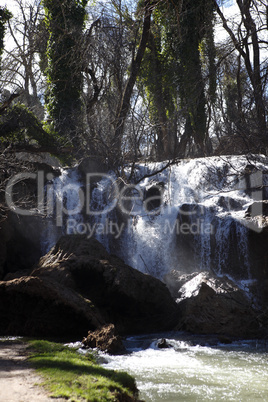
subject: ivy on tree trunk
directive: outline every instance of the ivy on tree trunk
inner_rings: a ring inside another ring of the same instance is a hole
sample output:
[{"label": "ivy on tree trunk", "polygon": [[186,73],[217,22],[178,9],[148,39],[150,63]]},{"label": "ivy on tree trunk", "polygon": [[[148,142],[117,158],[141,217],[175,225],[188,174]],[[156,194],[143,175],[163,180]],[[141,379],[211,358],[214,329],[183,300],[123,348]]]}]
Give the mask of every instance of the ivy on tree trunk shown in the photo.
[{"label": "ivy on tree trunk", "polygon": [[81,128],[81,113],[82,105],[81,101],[82,83],[82,71],[80,50],[86,13],[85,8],[88,0],[43,0],[46,14],[46,23],[49,34],[49,38],[47,46],[48,65],[46,71],[47,82],[48,86],[46,94],[46,106],[55,130],[61,137],[69,139],[74,146],[79,146],[79,132]]}]

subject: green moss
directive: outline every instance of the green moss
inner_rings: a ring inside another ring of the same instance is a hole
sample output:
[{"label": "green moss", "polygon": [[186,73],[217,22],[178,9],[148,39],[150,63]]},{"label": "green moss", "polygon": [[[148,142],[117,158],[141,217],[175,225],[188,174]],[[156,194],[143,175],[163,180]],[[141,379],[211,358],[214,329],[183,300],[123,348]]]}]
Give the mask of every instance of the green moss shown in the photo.
[{"label": "green moss", "polygon": [[95,357],[91,352],[84,355],[79,354],[73,349],[68,348],[56,343],[40,340],[29,341],[31,354],[29,359],[32,364],[44,379],[43,385],[50,391],[53,397],[60,397],[69,399],[72,401],[80,401],[82,400],[94,402],[101,401],[119,401],[118,395],[125,395],[127,399],[133,397],[137,391],[135,381],[131,376],[126,373],[107,370],[97,364]]},{"label": "green moss", "polygon": [[58,137],[57,139],[54,133],[50,133],[44,130],[41,124],[36,116],[23,104],[16,103],[12,108],[8,108],[6,112],[0,117],[0,141],[10,141],[15,144],[22,143],[28,141],[34,141],[42,146],[53,146],[58,147],[60,143]]}]

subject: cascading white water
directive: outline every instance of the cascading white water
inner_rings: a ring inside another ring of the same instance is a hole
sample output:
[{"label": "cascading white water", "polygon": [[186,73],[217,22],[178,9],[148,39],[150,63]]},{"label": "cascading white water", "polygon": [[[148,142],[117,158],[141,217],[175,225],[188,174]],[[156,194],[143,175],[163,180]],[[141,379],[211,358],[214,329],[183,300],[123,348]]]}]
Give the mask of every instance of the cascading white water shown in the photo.
[{"label": "cascading white water", "polygon": [[[73,227],[77,227],[78,224],[84,220],[81,213],[82,207],[81,203],[84,197],[81,198],[81,189],[82,185],[80,181],[79,176],[76,169],[61,169],[61,175],[55,178],[45,186],[45,192],[46,198],[45,202],[46,208],[45,207],[46,215],[46,228],[43,234],[43,240],[41,245],[42,251],[44,254],[48,252],[62,234],[73,234]],[[66,221],[70,219],[76,223],[71,225],[66,225]]]},{"label": "cascading white water", "polygon": [[[140,394],[140,398],[147,402],[156,402],[165,401],[169,402],[186,401],[193,402],[200,401],[266,401],[268,392],[267,353],[267,345],[265,341],[238,341],[228,345],[221,344],[216,338],[201,337],[191,336],[181,333],[171,333],[127,338],[126,343],[129,353],[121,356],[110,356],[106,354],[102,354],[103,367],[118,370],[124,370],[135,377]],[[171,347],[164,349],[160,349],[156,346],[163,335]]]},{"label": "cascading white water", "polygon": [[[241,280],[247,280],[251,278],[248,244],[248,229],[243,218],[248,207],[254,200],[261,200],[262,195],[258,189],[263,178],[261,172],[268,163],[265,157],[250,159],[244,156],[228,156],[184,160],[175,165],[163,169],[165,162],[136,165],[135,178],[140,184],[132,187],[127,194],[133,197],[127,200],[129,213],[125,213],[124,203],[120,198],[122,194],[122,186],[118,188],[116,175],[112,173],[105,175],[95,184],[91,194],[89,216],[81,214],[80,180],[76,169],[66,170],[47,187],[47,200],[50,207],[48,215],[53,215],[56,209],[58,231],[55,231],[55,225],[48,219],[47,232],[44,236],[43,250],[47,251],[55,242],[60,234],[71,233],[94,235],[108,250],[118,254],[128,264],[141,271],[161,278],[172,269],[188,272],[211,269],[219,275],[224,275],[229,264],[231,254],[235,252],[237,261],[241,271]],[[160,205],[149,206],[147,197],[151,188],[157,188],[161,197]],[[247,167],[253,165],[260,170],[247,176],[245,172]],[[184,251],[185,241],[188,248],[187,255]],[[237,280],[239,273],[233,272]],[[125,171],[127,177],[129,172],[127,167]],[[159,172],[152,177],[154,170]],[[234,251],[234,242],[238,245]],[[129,188],[126,183],[123,187]],[[73,223],[68,225],[65,221]]]},{"label": "cascading white water", "polygon": [[113,207],[115,204],[115,197],[113,185],[116,181],[116,177],[114,173],[109,174],[111,175],[105,175],[103,179],[96,183],[96,187],[93,189],[91,199],[91,207],[90,209],[93,216],[93,227],[95,228],[94,233],[96,239],[104,245],[108,252],[110,252],[109,235],[111,234],[109,230],[111,220],[110,217],[110,213],[113,212]]},{"label": "cascading white water", "polygon": [[[176,165],[171,166],[161,171],[164,163],[138,165],[136,169],[136,178],[144,177],[139,183],[137,187],[139,194],[145,194],[149,187],[162,185],[162,207],[151,211],[145,210],[146,199],[136,199],[132,206],[132,213],[129,217],[120,240],[121,250],[120,254],[128,264],[143,272],[149,273],[160,278],[172,269],[187,271],[188,261],[180,257],[178,242],[181,237],[185,236],[184,227],[192,245],[192,253],[191,270],[212,270],[220,275],[225,274],[235,235],[235,240],[238,246],[236,251],[241,269],[241,279],[250,279],[251,275],[247,241],[248,231],[243,218],[248,207],[255,199],[261,199],[260,192],[251,189],[253,183],[248,183],[251,178],[245,178],[245,171],[250,161],[245,157],[229,156],[224,158],[214,157],[183,161]],[[98,203],[103,211],[103,191],[96,191],[94,202]],[[187,217],[187,223],[179,227],[177,223],[178,213]],[[254,165],[262,169],[267,162],[263,157],[260,161],[254,160]],[[111,213],[101,215],[102,220],[111,219]],[[151,178],[147,176],[158,169],[160,172]],[[99,238],[108,249],[107,238]],[[101,181],[101,186],[105,189],[106,178]],[[181,209],[184,205],[188,206],[186,212]]]}]

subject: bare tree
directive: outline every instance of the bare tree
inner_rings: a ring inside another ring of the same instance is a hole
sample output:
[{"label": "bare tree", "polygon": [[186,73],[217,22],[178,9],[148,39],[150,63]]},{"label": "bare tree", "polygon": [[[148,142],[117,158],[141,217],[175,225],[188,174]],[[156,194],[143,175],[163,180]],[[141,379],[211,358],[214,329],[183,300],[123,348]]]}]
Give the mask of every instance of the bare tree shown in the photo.
[{"label": "bare tree", "polygon": [[43,119],[43,108],[41,104],[40,99],[44,90],[44,78],[40,69],[39,62],[39,52],[38,43],[43,34],[40,31],[40,23],[43,17],[43,13],[41,4],[41,0],[30,0],[26,1],[20,0],[15,0],[17,11],[12,19],[8,22],[7,42],[3,62],[2,76],[0,82],[2,90],[5,88],[12,92],[21,94],[20,100],[34,112],[39,118]]},{"label": "bare tree", "polygon": [[113,165],[120,163],[125,157],[129,159],[130,155],[137,157],[144,132],[142,112],[138,110],[136,101],[139,95],[135,86],[148,38],[150,27],[150,19],[153,7],[148,0],[135,13],[119,0],[113,0],[112,2],[103,4],[95,11],[95,15],[90,14],[89,25],[85,33],[85,51],[83,52],[84,64],[83,70],[85,83],[83,96],[86,109],[88,129],[85,139],[90,154],[96,155],[101,153],[101,157]]},{"label": "bare tree", "polygon": [[264,32],[267,32],[266,7],[263,1],[250,0],[244,1],[240,0],[236,0],[237,7],[240,13],[232,20],[225,17],[224,13],[216,0],[214,0],[216,9],[223,25],[230,38],[235,49],[244,65],[247,72],[252,90],[256,113],[257,132],[256,139],[261,147],[267,147],[268,143],[267,132],[267,125],[266,121],[267,113],[265,102],[265,75],[267,59],[262,59],[261,54],[263,49],[267,49],[267,42],[265,39]]}]

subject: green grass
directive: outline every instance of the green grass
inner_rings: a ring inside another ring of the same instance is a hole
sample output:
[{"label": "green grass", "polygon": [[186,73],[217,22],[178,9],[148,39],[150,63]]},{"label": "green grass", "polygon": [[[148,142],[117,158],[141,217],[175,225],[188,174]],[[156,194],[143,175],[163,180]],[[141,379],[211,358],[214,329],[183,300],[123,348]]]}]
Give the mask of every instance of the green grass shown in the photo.
[{"label": "green grass", "polygon": [[130,401],[137,391],[135,381],[130,375],[124,372],[117,372],[113,370],[107,370],[97,364],[94,355],[89,353],[85,355],[81,355],[74,350],[56,343],[42,340],[30,340],[30,355],[29,360],[35,369],[41,374],[44,379],[43,384],[53,397],[60,397],[65,398],[71,401],[88,401],[93,402],[116,401]]}]

